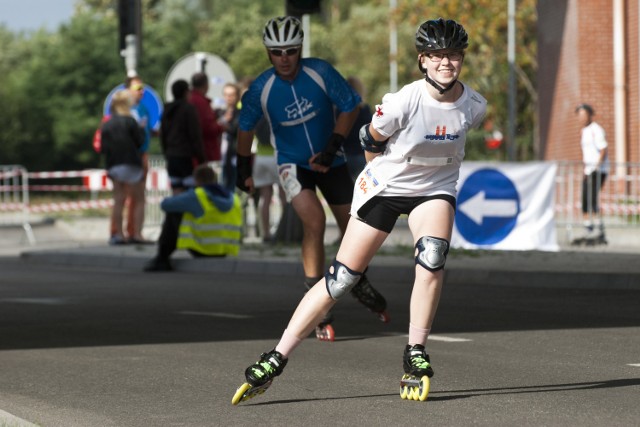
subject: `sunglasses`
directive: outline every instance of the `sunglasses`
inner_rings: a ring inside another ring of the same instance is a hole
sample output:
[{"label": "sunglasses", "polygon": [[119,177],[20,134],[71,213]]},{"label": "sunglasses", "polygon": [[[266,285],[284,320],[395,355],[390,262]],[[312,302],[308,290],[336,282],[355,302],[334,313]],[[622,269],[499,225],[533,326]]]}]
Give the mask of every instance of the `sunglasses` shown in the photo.
[{"label": "sunglasses", "polygon": [[145,86],[137,84],[139,85],[132,85],[131,88],[133,91],[141,91],[145,88],[143,87]]},{"label": "sunglasses", "polygon": [[284,55],[291,56],[296,55],[300,50],[300,48],[296,47],[292,48],[284,49],[273,48],[268,50],[272,55],[277,56],[279,57]]}]

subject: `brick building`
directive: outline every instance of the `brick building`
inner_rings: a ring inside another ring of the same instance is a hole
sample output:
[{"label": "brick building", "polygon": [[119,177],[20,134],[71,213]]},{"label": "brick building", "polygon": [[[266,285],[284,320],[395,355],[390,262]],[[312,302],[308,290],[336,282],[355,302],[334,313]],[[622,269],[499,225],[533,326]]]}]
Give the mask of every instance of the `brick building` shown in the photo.
[{"label": "brick building", "polygon": [[611,162],[640,162],[640,129],[639,22],[640,0],[538,0],[538,65],[539,125],[541,154],[545,160],[580,160],[579,128],[574,112],[576,106],[582,102],[591,104],[596,112],[595,120],[604,127],[610,147],[609,156]]}]

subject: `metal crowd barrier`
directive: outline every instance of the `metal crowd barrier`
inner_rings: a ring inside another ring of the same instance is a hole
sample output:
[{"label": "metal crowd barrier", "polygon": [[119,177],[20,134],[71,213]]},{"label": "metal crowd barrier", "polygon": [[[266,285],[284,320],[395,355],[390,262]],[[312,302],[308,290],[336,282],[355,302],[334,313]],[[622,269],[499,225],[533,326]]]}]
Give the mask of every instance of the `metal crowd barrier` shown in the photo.
[{"label": "metal crowd barrier", "polygon": [[[145,209],[145,226],[157,226],[162,224],[164,218],[164,214],[160,208],[160,203],[163,198],[171,195],[169,180],[166,170],[166,163],[163,156],[151,155],[149,158],[149,172],[147,178],[147,187],[145,194],[147,202]],[[156,181],[161,180],[161,182]]]},{"label": "metal crowd barrier", "polygon": [[[610,166],[610,170],[600,191],[599,200],[599,209],[606,229],[628,229],[640,227],[640,163],[618,163],[612,162]],[[590,211],[587,218],[583,218],[582,207],[583,166],[581,161],[563,161],[558,163],[558,170],[556,176],[555,213],[556,225],[565,228],[570,234],[572,229],[576,228],[581,229],[584,219],[594,220],[594,216]],[[586,185],[588,194],[594,191],[590,182]]]},{"label": "metal crowd barrier", "polygon": [[4,166],[0,165],[0,226],[13,226],[17,225],[22,227],[29,242],[32,246],[36,242],[30,222],[29,198],[28,183],[28,174],[26,169],[19,165],[8,165]]},{"label": "metal crowd barrier", "polygon": [[[95,193],[101,191],[110,191],[110,183],[102,169],[62,172],[29,172],[21,165],[0,165],[0,226],[22,226],[31,245],[36,242],[31,226],[31,214],[94,208],[107,208],[111,206],[110,200],[95,200]],[[611,169],[600,192],[600,209],[606,229],[640,229],[640,163],[611,164]],[[559,161],[555,184],[555,214],[556,226],[571,235],[574,229],[581,229],[583,223],[582,198],[583,164],[579,161]],[[147,205],[145,216],[145,226],[156,226],[162,223],[164,215],[159,206],[161,200],[171,194],[165,162],[163,156],[150,156],[146,195]],[[31,205],[29,195],[29,189],[36,191],[84,191],[91,195],[91,200],[45,205]],[[81,185],[33,185],[33,181],[40,179],[71,178],[82,178]],[[250,211],[246,219],[248,224],[257,222],[256,213]],[[221,177],[220,163],[213,163],[212,166]],[[277,195],[273,200],[277,204]]]}]

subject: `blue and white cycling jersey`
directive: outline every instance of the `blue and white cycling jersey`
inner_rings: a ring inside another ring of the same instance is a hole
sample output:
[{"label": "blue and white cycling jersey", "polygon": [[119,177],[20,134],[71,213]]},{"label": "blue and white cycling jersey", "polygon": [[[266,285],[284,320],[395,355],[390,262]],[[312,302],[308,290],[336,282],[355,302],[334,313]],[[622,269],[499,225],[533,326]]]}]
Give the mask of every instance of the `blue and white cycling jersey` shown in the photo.
[{"label": "blue and white cycling jersey", "polygon": [[[274,68],[268,69],[256,78],[242,98],[242,107],[239,119],[240,130],[252,131],[261,117],[265,116],[270,125],[271,133],[271,144],[276,148],[278,164],[293,163],[309,169],[308,161],[312,155],[323,151],[335,127],[335,116],[334,107],[340,112],[349,112],[354,110],[362,100],[339,73],[326,61],[316,58],[302,58],[300,62],[300,70],[293,81],[284,80],[277,76]],[[346,162],[343,154],[336,157],[332,165],[333,168]]]}]

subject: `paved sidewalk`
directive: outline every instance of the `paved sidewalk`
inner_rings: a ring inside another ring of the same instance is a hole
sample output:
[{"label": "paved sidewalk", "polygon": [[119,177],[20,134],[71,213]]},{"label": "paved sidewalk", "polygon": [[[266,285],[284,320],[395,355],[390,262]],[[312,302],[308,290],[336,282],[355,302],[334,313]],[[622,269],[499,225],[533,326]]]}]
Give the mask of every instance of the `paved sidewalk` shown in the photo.
[{"label": "paved sidewalk", "polygon": [[[446,268],[446,280],[448,284],[465,283],[486,283],[509,286],[541,286],[622,289],[640,288],[640,247],[617,247],[609,245],[591,248],[564,247],[558,252],[524,251],[475,251],[451,249]],[[37,244],[31,247],[19,228],[1,230],[0,256],[20,256],[24,261],[50,264],[130,269],[140,271],[146,262],[155,255],[156,245],[134,245],[108,246],[103,236],[107,226],[104,219],[83,219],[71,223],[64,221],[49,222],[34,227]],[[179,274],[183,272],[211,272],[254,273],[269,275],[303,276],[300,258],[300,248],[296,245],[264,245],[248,238],[238,258],[214,259],[193,259],[184,251],[177,251],[172,258],[177,272],[149,274]],[[413,250],[407,225],[399,224],[371,263],[370,275],[380,280],[391,278],[413,281]],[[337,228],[329,226],[326,233],[327,259],[331,259],[336,250]],[[145,230],[147,236],[157,237],[158,229]]]}]

